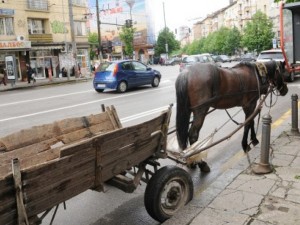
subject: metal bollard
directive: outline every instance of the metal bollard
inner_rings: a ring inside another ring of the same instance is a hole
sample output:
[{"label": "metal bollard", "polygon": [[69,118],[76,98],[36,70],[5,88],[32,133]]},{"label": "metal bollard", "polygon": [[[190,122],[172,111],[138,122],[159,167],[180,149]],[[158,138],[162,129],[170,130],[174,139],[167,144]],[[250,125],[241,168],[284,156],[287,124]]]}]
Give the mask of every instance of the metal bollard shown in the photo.
[{"label": "metal bollard", "polygon": [[262,120],[262,129],[261,148],[261,152],[260,163],[256,164],[252,169],[253,172],[257,174],[264,174],[272,172],[273,169],[272,168],[269,162],[270,146],[271,125],[272,121],[272,117],[268,114],[264,116]]},{"label": "metal bollard", "polygon": [[292,127],[291,132],[295,134],[299,134],[298,123],[298,96],[297,94],[293,94],[291,97],[292,101],[292,117],[291,115],[292,121],[291,121],[292,123]]}]

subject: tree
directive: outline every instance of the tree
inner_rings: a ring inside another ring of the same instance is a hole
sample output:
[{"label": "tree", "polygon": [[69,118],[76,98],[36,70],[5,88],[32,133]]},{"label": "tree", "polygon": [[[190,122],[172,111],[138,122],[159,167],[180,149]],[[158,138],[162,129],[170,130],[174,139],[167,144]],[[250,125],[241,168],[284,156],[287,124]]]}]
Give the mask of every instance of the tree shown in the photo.
[{"label": "tree", "polygon": [[96,51],[95,53],[94,48],[97,47],[98,49],[99,45],[98,38],[98,34],[94,32],[95,33],[89,33],[88,40],[88,41],[90,45],[90,60],[93,60],[96,55]]},{"label": "tree", "polygon": [[180,42],[175,39],[175,35],[171,32],[170,32],[168,28],[161,30],[158,36],[157,41],[155,48],[155,56],[160,56],[160,54],[166,53],[166,42],[168,45],[168,53],[170,54],[174,51],[180,49]]},{"label": "tree", "polygon": [[133,43],[134,37],[135,28],[126,26],[122,26],[122,31],[120,33],[120,38],[122,42],[123,42],[125,46],[124,51],[125,51],[125,55],[132,57],[134,49]]},{"label": "tree", "polygon": [[274,32],[272,31],[273,25],[272,21],[268,18],[266,14],[262,13],[261,11],[257,11],[253,16],[251,20],[252,21],[247,22],[245,27],[243,31],[244,31],[244,34],[241,41],[242,42],[242,46],[247,48],[250,51],[255,51],[259,52],[266,49],[272,48],[272,38],[274,38]]}]

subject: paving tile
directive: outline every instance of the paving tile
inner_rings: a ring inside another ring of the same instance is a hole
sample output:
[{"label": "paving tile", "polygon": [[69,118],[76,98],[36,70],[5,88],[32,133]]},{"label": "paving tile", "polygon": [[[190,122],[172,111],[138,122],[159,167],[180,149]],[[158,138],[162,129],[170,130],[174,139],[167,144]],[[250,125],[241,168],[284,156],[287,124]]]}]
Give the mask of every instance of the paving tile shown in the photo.
[{"label": "paving tile", "polygon": [[249,216],[243,214],[239,214],[234,212],[223,210],[214,209],[210,208],[206,208],[201,212],[201,216],[198,217],[194,219],[192,223],[189,224],[192,225],[198,225],[202,224],[209,225],[242,225],[246,224],[249,220]]}]

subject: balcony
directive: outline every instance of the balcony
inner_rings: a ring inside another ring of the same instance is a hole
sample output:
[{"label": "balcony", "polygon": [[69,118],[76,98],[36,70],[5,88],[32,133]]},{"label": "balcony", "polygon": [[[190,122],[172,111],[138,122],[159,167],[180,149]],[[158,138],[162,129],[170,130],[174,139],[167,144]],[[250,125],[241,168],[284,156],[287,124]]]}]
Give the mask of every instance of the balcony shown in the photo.
[{"label": "balcony", "polygon": [[34,43],[48,43],[53,42],[53,38],[52,34],[30,34],[28,35],[29,41],[30,41]]}]

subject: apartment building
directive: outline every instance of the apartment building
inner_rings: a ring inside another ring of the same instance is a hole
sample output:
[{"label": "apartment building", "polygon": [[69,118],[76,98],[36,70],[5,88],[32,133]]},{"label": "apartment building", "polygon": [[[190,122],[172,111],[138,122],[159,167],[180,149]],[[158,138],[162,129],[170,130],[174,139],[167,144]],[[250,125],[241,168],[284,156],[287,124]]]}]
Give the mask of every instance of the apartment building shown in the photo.
[{"label": "apartment building", "polygon": [[65,67],[70,69],[76,64],[80,66],[82,72],[89,71],[88,42],[88,24],[87,20],[88,10],[87,0],[3,0],[0,3],[0,66],[7,67],[6,58],[11,55],[14,60],[14,68],[16,80],[26,80],[26,63],[28,63],[34,68],[37,79],[44,79],[58,76],[62,68]]},{"label": "apartment building", "polygon": [[231,28],[236,27],[241,31],[245,27],[246,23],[250,21],[253,15],[259,10],[264,13],[272,20],[274,25],[273,30],[275,34],[275,38],[279,39],[279,4],[274,2],[273,0],[231,0],[228,6],[213,13],[208,16],[202,20],[195,23],[193,27],[194,33],[194,39],[200,39],[207,36],[211,33],[216,31],[223,26]]}]

